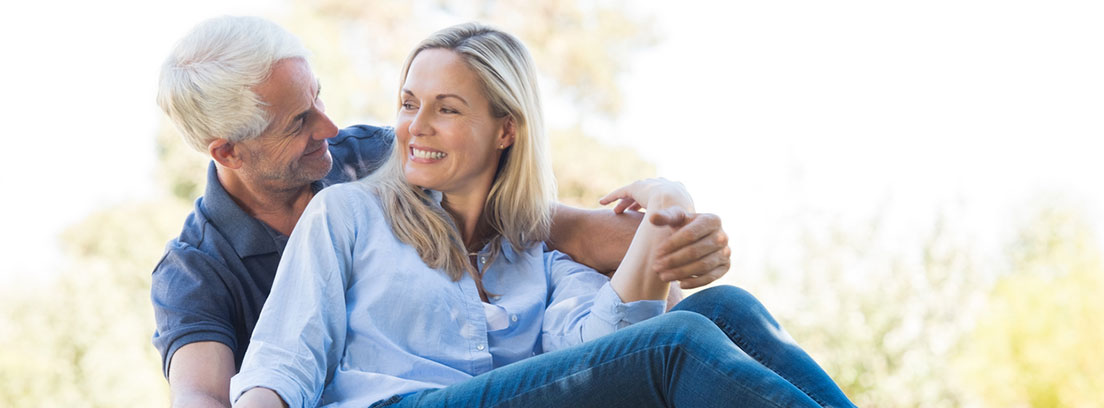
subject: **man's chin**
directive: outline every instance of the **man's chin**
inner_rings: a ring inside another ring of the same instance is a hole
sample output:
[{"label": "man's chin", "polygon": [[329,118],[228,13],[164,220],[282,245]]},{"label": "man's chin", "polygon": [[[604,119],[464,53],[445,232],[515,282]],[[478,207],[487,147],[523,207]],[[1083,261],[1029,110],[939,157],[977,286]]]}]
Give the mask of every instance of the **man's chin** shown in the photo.
[{"label": "man's chin", "polygon": [[321,156],[314,160],[310,160],[304,163],[303,162],[305,173],[309,175],[312,182],[320,180],[326,177],[332,169],[333,162],[329,152],[327,151],[325,155]]}]

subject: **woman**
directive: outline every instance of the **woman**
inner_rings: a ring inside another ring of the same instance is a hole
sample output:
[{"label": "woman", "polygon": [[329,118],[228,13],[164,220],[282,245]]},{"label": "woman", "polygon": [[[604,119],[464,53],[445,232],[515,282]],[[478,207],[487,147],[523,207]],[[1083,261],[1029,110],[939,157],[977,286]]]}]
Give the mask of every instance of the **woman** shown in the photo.
[{"label": "woman", "polygon": [[[308,207],[294,230],[239,374],[232,379],[231,395],[240,405],[303,406],[327,405],[462,406],[815,406],[822,404],[850,404],[823,372],[796,347],[777,340],[758,342],[747,352],[735,343],[749,334],[732,330],[746,295],[733,288],[715,288],[684,300],[687,309],[663,314],[668,285],[649,271],[649,254],[668,231],[643,221],[618,271],[610,280],[556,252],[544,253],[541,244],[548,236],[554,188],[548,160],[535,72],[527,51],[512,35],[468,23],[437,32],[413,51],[404,65],[394,157],[371,178],[323,190]],[[651,179],[622,188],[603,199],[605,203],[621,200],[616,209],[641,208],[673,215],[693,210],[689,195],[677,184]],[[768,326],[777,326],[764,311],[768,324],[752,337],[777,339]]]}]

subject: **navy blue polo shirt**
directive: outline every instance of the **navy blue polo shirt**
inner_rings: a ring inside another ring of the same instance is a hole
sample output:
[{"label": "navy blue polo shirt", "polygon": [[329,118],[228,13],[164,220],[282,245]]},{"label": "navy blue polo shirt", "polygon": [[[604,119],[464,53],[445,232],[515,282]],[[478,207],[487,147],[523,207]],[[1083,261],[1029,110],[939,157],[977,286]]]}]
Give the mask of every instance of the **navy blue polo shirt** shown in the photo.
[{"label": "navy blue polo shirt", "polygon": [[[235,355],[235,368],[239,370],[255,324],[270,290],[280,259],[288,238],[247,213],[235,203],[219,182],[213,161],[208,170],[206,192],[196,201],[194,211],[187,216],[181,235],[167,244],[165,254],[153,271],[151,297],[155,312],[156,328],[152,342],[163,358],[163,371],[166,377],[172,356],[182,345],[203,341],[215,341],[227,345]],[[389,155],[394,138],[393,129],[360,125],[342,129],[336,137],[329,139],[329,147],[333,160],[333,168],[325,178],[312,185],[317,191],[329,185],[358,179],[377,169]]]}]

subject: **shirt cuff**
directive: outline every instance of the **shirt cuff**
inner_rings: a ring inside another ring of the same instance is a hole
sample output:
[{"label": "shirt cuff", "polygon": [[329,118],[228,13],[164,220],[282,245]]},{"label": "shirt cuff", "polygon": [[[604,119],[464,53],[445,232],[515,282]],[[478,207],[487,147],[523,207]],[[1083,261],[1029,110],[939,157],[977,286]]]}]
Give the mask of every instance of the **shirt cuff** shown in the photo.
[{"label": "shirt cuff", "polygon": [[291,391],[300,389],[294,382],[286,379],[277,373],[261,370],[255,370],[247,372],[241,372],[233,376],[230,383],[230,397],[231,405],[234,405],[241,396],[248,391],[254,388],[268,388],[277,394],[284,402],[289,407],[298,407],[307,406],[307,402],[303,397],[302,393]]},{"label": "shirt cuff", "polygon": [[626,303],[625,304],[607,281],[599,290],[595,298],[592,308],[592,316],[596,317],[611,327],[611,332],[662,314],[666,307],[666,300],[642,300]]}]

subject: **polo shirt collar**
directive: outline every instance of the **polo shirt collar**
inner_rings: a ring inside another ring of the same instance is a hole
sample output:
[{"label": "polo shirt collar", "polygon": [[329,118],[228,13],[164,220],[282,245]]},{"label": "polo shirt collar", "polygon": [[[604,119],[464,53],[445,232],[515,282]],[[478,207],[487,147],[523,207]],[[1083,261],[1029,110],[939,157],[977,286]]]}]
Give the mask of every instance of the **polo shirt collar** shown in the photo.
[{"label": "polo shirt collar", "polygon": [[204,211],[207,217],[241,257],[282,252],[286,240],[278,240],[280,234],[257,219],[246,213],[229,195],[219,181],[215,164],[213,160],[209,165],[207,179],[207,185],[203,200]]}]

